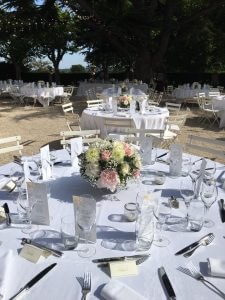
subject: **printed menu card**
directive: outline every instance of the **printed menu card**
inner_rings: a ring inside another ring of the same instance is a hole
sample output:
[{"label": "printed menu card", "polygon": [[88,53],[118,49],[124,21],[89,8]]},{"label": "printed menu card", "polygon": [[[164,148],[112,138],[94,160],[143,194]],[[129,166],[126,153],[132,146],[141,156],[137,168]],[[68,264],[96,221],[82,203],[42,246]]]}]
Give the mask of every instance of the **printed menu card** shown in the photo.
[{"label": "printed menu card", "polygon": [[47,187],[45,183],[41,183],[27,182],[27,187],[28,199],[30,206],[32,210],[31,213],[31,217],[32,223],[42,225],[49,225],[50,223],[49,211],[48,202],[47,191]]}]

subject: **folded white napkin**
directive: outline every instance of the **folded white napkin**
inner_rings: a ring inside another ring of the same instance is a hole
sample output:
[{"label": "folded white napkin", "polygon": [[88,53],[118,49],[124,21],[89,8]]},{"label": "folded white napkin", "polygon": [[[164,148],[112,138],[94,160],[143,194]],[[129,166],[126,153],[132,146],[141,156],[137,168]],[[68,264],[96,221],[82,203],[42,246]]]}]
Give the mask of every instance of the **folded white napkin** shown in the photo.
[{"label": "folded white napkin", "polygon": [[107,283],[103,288],[101,292],[101,295],[104,299],[109,300],[123,300],[127,299],[132,300],[147,300],[147,299],[139,294],[134,290],[122,283],[116,280],[113,279]]},{"label": "folded white napkin", "polygon": [[[18,292],[20,288],[30,281],[30,280],[47,266],[46,264],[35,264],[26,260],[11,250],[5,252],[0,252],[0,300],[7,300]],[[21,294],[18,298],[19,299],[29,299],[29,295],[27,295]],[[48,298],[43,297],[44,300]],[[43,280],[41,284],[44,284]]]},{"label": "folded white napkin", "polygon": [[225,277],[225,260],[223,260],[215,258],[208,258],[208,274],[212,276]]},{"label": "folded white napkin", "polygon": [[75,168],[78,172],[79,168],[78,162],[79,164],[78,155],[80,155],[82,152],[83,148],[82,137],[77,137],[79,138],[74,138],[70,140],[71,144],[71,163],[74,169]]}]

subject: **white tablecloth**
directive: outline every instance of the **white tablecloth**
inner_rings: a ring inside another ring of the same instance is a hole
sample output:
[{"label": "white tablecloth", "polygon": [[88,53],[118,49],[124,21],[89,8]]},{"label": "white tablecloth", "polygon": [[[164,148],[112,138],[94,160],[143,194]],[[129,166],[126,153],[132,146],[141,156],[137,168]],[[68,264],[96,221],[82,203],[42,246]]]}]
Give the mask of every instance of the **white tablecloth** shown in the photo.
[{"label": "white tablecloth", "polygon": [[[116,86],[116,87],[121,85],[121,83],[112,84],[110,83],[91,83],[81,82],[79,85],[77,93],[77,96],[86,96],[86,93],[84,93],[88,90],[93,89],[98,93],[100,93],[105,89],[113,87],[113,85]],[[125,85],[127,85],[129,90],[132,87],[134,87],[141,90],[145,93],[147,93],[148,87],[148,86],[146,83],[140,84],[129,83]]]},{"label": "white tablecloth", "polygon": [[38,100],[44,107],[49,106],[49,103],[53,100],[54,100],[56,96],[62,96],[63,94],[63,87],[54,87],[48,88],[46,87],[42,88],[34,87],[30,87],[24,86],[23,88],[22,86],[20,90],[21,94],[22,94],[27,97],[31,97]]},{"label": "white tablecloth", "polygon": [[[183,99],[196,97],[198,94],[204,92],[207,98],[208,94],[209,96],[210,88],[194,89],[188,88],[188,87],[186,88],[175,88],[172,94],[172,96],[178,99]],[[218,91],[219,93],[219,90]]]},{"label": "white tablecloth", "polygon": [[169,111],[165,108],[157,108],[158,112],[151,112],[144,114],[136,113],[132,116],[128,113],[122,113],[118,112],[118,114],[114,116],[112,113],[101,111],[97,111],[94,109],[89,108],[84,110],[82,114],[80,123],[83,130],[88,129],[100,129],[102,137],[104,138],[106,134],[105,129],[104,123],[104,119],[110,117],[117,119],[133,119],[134,123],[134,127],[140,129],[140,128],[145,129],[165,129],[165,122],[169,115]]},{"label": "white tablecloth", "polygon": [[[199,232],[180,231],[176,232],[171,228],[163,232],[171,242],[168,247],[160,248],[153,245],[150,250],[151,257],[138,267],[138,276],[118,277],[119,281],[124,283],[148,299],[155,300],[162,300],[167,299],[158,276],[158,267],[164,266],[176,293],[177,299],[188,300],[216,300],[221,298],[215,293],[200,282],[176,270],[180,266],[184,266],[191,259],[173,255],[177,251],[212,231],[216,235],[213,243],[206,247],[200,247],[191,258],[194,263],[205,275],[207,258],[212,257],[224,259],[224,249],[225,243],[224,234],[225,224],[220,221],[218,206],[216,202],[209,211],[209,217],[215,221],[216,225],[211,229],[204,228]],[[129,184],[128,189],[120,191],[116,196],[119,201],[112,201],[102,200],[102,192],[92,187],[77,175],[70,176],[72,170],[68,167],[59,165],[54,167],[54,173],[61,177],[51,183],[51,192],[49,202],[50,215],[52,216],[51,226],[39,226],[44,231],[46,236],[39,240],[50,245],[59,244],[59,225],[60,218],[68,209],[72,211],[72,195],[77,195],[90,193],[97,199],[97,235],[96,254],[94,258],[127,255],[131,255],[135,252],[124,251],[120,242],[135,240],[135,224],[123,221],[119,222],[113,216],[119,216],[123,214],[124,204],[135,200],[138,191],[136,185]],[[10,296],[37,273],[55,261],[58,265],[46,276],[35,285],[24,299],[35,300],[41,299],[46,300],[64,300],[81,299],[81,288],[77,278],[82,277],[85,270],[92,271],[92,289],[87,299],[102,299],[100,295],[101,287],[110,280],[108,273],[104,272],[88,259],[83,259],[79,257],[76,251],[66,251],[61,258],[50,257],[37,265],[24,261],[23,268],[15,263],[12,275],[15,279],[9,292]],[[17,250],[21,248],[20,240],[24,235],[19,228],[13,227],[0,230],[0,256],[12,249],[17,256]],[[179,195],[179,187],[181,178],[174,179],[167,177],[164,186],[149,185],[149,189],[161,191],[161,198],[167,199],[171,195]],[[7,202],[11,212],[16,212],[16,207],[12,200],[13,195],[6,192],[0,191],[0,204]],[[206,277],[209,281],[225,292],[224,278]],[[108,249],[104,246],[107,239],[117,240],[117,246],[113,249]],[[151,168],[168,172],[168,165],[157,163]],[[10,172],[10,165],[0,168],[0,172]],[[225,192],[220,188],[218,199],[225,197]],[[216,176],[220,177],[225,172],[219,169]],[[185,204],[180,200],[181,208]]]}]

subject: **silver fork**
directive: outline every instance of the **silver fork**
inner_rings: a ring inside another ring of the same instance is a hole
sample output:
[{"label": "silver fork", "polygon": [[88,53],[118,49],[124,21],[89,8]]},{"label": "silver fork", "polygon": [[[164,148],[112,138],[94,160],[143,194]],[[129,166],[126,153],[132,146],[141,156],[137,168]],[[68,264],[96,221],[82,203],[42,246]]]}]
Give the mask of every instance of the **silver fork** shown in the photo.
[{"label": "silver fork", "polygon": [[195,251],[198,247],[202,246],[206,246],[210,244],[213,240],[215,237],[215,235],[214,234],[210,234],[208,237],[208,238],[205,239],[195,247],[195,248],[188,252],[183,255],[185,257],[190,257]]},{"label": "silver fork", "polygon": [[89,272],[85,272],[84,274],[82,288],[82,300],[86,300],[87,293],[88,294],[91,290],[91,273]]},{"label": "silver fork", "polygon": [[192,277],[197,280],[202,282],[206,286],[209,288],[211,288],[206,284],[208,284],[213,287],[216,291],[213,291],[220,295],[223,299],[225,299],[225,295],[222,291],[209,281],[204,278],[201,272],[197,270],[197,269],[193,263],[194,262],[190,261],[186,264],[186,268],[180,267],[176,268],[180,271]]}]

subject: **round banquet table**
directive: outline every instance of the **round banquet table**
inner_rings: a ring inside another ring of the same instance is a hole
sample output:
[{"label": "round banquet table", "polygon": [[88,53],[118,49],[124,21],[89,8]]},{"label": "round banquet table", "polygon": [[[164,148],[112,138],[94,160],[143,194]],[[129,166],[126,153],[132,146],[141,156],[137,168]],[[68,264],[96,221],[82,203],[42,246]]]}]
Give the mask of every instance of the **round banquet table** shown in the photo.
[{"label": "round banquet table", "polygon": [[144,113],[146,114],[141,114],[137,112],[131,116],[129,112],[119,112],[115,115],[112,113],[95,108],[88,108],[84,110],[82,114],[80,123],[83,130],[88,129],[86,130],[95,129],[101,129],[101,138],[105,138],[107,133],[105,129],[104,122],[104,118],[111,118],[123,120],[128,119],[133,119],[134,127],[140,129],[160,129],[164,130],[165,128],[166,121],[169,116],[169,112],[167,108],[160,108],[156,107],[155,110]]},{"label": "round banquet table", "polygon": [[[203,227],[200,232],[180,231],[169,222],[163,233],[171,242],[166,248],[156,247],[153,243],[150,249],[150,258],[138,267],[138,275],[116,278],[121,282],[134,289],[147,299],[158,300],[168,299],[162,287],[158,274],[158,268],[164,266],[178,299],[189,300],[221,299],[217,294],[200,282],[181,272],[176,268],[180,266],[185,267],[186,263],[190,260],[206,275],[207,263],[207,258],[212,257],[224,259],[225,236],[225,223],[221,222],[217,203],[214,203],[209,212],[209,217],[215,221],[215,227],[208,229]],[[111,257],[137,254],[136,252],[126,250],[123,246],[125,241],[135,241],[135,223],[117,219],[124,213],[124,203],[135,201],[138,190],[136,184],[130,183],[127,189],[122,190],[115,195],[117,201],[111,201],[103,198],[103,194],[100,190],[93,188],[80,177],[79,173],[75,173],[65,161],[69,160],[68,153],[64,150],[58,150],[57,155],[57,160],[63,163],[54,166],[53,173],[58,177],[50,183],[49,210],[51,218],[50,226],[39,226],[39,230],[45,233],[38,241],[50,247],[60,247],[60,217],[69,210],[73,210],[72,196],[89,193],[95,197],[97,204],[96,224],[97,232],[96,253],[93,258]],[[88,299],[103,299],[100,295],[101,288],[110,280],[108,272],[96,266],[91,260],[79,257],[76,251],[65,251],[61,259],[50,256],[42,262],[34,264],[19,257],[17,251],[21,248],[20,239],[25,236],[16,224],[12,224],[9,228],[0,228],[0,292],[5,293],[3,299],[8,299],[35,275],[53,262],[57,263],[56,267],[46,276],[30,289],[29,294],[23,299],[36,300],[40,299],[47,300],[63,300],[81,299],[81,287],[77,279],[83,276],[84,271],[90,271],[92,275],[92,288]],[[172,195],[177,196],[181,208],[172,210],[172,216],[185,216],[186,212],[183,200],[180,198],[179,189],[181,178],[171,178],[167,176],[164,185],[156,185],[152,184],[147,186],[151,191],[155,191],[161,201],[166,200]],[[216,236],[212,243],[206,247],[200,247],[190,259],[174,255],[179,250],[209,233],[213,232]],[[16,213],[16,206],[13,200],[16,192],[10,193],[0,190],[0,204],[7,202],[11,213]],[[11,253],[11,264],[8,262],[8,279],[5,289],[1,289],[4,260],[4,256]],[[224,278],[206,277],[209,281],[225,292]],[[151,166],[152,171],[159,170],[168,173],[169,169],[168,165],[160,161]],[[217,164],[216,177],[220,186],[221,179],[224,175],[225,166]],[[1,174],[7,174],[15,164],[11,163],[0,168]],[[219,187],[218,199],[225,197],[225,191]],[[106,245],[109,240],[114,242],[115,246],[111,249]],[[147,187],[142,184],[138,187],[142,190]],[[166,151],[161,149],[158,155]],[[197,158],[192,156],[193,161]]]},{"label": "round banquet table", "polygon": [[[118,87],[122,84],[120,83],[114,83],[116,84],[110,83],[94,83],[84,82],[80,82],[77,92],[77,96],[86,96],[86,92],[91,89],[94,90],[99,93],[100,92],[105,89],[113,87],[113,86]],[[137,89],[139,89],[145,93],[147,93],[148,87],[148,86],[146,83],[138,84],[130,82],[126,84],[128,88],[129,89],[133,87]]]},{"label": "round banquet table", "polygon": [[45,87],[41,88],[42,87],[29,87],[25,86],[20,88],[20,91],[24,96],[29,97],[35,98],[39,101],[42,106],[47,107],[51,101],[55,99],[56,96],[62,96],[64,92],[63,87],[53,87],[49,88]]},{"label": "round banquet table", "polygon": [[[205,88],[197,89],[199,88],[193,89],[189,87],[190,88],[185,87],[187,88],[177,87],[179,88],[175,88],[172,94],[172,96],[178,99],[194,98],[195,97],[200,93],[204,92],[207,98],[209,96],[210,88]],[[218,91],[219,93],[219,90]]]}]

